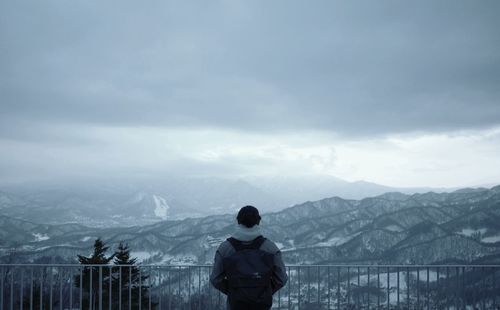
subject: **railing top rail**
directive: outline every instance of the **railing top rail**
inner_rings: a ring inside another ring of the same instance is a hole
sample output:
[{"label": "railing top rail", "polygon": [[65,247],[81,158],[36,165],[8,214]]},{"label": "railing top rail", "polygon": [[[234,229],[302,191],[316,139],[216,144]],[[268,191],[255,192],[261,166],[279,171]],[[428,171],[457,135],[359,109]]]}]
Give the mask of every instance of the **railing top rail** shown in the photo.
[{"label": "railing top rail", "polygon": [[[398,264],[338,264],[287,264],[286,267],[296,268],[301,267],[322,267],[361,268],[431,268],[460,268],[465,267],[472,268],[500,268],[500,264],[448,264],[450,265],[442,264]],[[78,264],[34,264],[25,263],[21,264],[0,264],[0,267],[103,267],[107,268],[118,267],[130,267],[131,265],[90,264],[86,265]],[[190,265],[186,264],[170,265],[166,264],[162,265],[146,264],[138,264],[139,267],[156,268],[177,268],[200,267],[204,267],[208,268],[214,266],[210,264],[198,264]]]}]

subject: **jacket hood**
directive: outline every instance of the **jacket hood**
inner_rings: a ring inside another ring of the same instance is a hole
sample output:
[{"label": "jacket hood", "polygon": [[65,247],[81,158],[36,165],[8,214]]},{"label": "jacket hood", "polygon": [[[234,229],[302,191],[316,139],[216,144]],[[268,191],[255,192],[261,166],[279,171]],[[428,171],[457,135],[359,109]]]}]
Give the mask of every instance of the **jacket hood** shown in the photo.
[{"label": "jacket hood", "polygon": [[254,225],[253,227],[249,228],[243,225],[239,224],[238,224],[235,231],[232,236],[234,238],[240,241],[247,242],[247,241],[251,241],[257,237],[261,235],[261,233],[259,225]]}]

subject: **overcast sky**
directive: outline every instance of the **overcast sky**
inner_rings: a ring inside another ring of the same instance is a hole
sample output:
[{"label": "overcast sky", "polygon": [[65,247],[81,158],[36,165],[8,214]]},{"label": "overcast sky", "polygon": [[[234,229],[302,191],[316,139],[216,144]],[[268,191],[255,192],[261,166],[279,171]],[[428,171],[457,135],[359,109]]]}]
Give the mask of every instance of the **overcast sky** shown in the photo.
[{"label": "overcast sky", "polygon": [[500,1],[495,1],[186,1],[4,1],[0,2],[0,182],[83,177],[187,175],[222,176],[304,174],[326,173],[349,181],[364,180],[394,186],[467,186],[500,182]]}]

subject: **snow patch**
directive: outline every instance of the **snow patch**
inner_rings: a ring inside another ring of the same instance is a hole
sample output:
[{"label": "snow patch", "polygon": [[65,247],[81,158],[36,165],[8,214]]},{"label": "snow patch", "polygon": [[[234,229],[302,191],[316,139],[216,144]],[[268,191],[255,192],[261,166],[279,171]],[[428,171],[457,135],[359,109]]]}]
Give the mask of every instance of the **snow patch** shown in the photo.
[{"label": "snow patch", "polygon": [[158,263],[161,265],[193,265],[198,264],[198,260],[196,256],[188,254],[183,256],[182,255],[178,255],[172,256],[173,255],[164,254],[162,260]]},{"label": "snow patch", "polygon": [[321,242],[316,244],[316,246],[327,246],[325,247],[337,246],[345,243],[351,239],[351,237],[334,237],[326,241]]},{"label": "snow patch", "polygon": [[386,227],[385,228],[385,229],[393,232],[401,232],[403,229],[400,227],[396,225],[390,225]]},{"label": "snow patch", "polygon": [[500,235],[495,235],[497,236],[492,236],[486,237],[481,239],[481,242],[488,243],[493,243],[500,242]]},{"label": "snow patch", "polygon": [[35,238],[35,240],[36,242],[43,241],[50,239],[50,237],[48,235],[39,233],[33,233],[33,235]]},{"label": "snow patch", "polygon": [[163,218],[161,219],[166,220],[167,218],[168,211],[170,208],[170,206],[169,206],[164,198],[156,195],[153,195],[153,198],[155,206],[154,214],[158,217]]},{"label": "snow patch", "polygon": [[159,254],[159,252],[154,252],[140,251],[136,251],[130,253],[131,258],[137,258],[138,263],[139,262],[142,262],[149,259],[154,256]]},{"label": "snow patch", "polygon": [[486,228],[477,229],[465,228],[458,232],[457,232],[458,234],[463,235],[469,237],[470,237],[474,234],[476,234],[480,233],[481,235],[485,233],[486,232]]},{"label": "snow patch", "polygon": [[340,237],[333,237],[327,240],[316,244],[315,246],[326,246],[328,247],[341,245],[351,240],[357,236],[361,234],[361,232],[358,232],[351,235]]},{"label": "snow patch", "polygon": [[206,239],[206,243],[204,245],[203,244],[204,248],[208,249],[210,248],[219,246],[225,239],[226,238],[214,237],[210,235],[207,235]]}]

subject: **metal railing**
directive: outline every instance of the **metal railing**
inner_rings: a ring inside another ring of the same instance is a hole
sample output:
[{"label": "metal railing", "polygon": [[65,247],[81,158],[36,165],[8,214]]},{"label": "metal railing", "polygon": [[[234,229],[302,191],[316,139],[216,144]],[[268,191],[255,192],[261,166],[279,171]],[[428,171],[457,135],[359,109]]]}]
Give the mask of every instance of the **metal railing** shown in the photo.
[{"label": "metal railing", "polygon": [[[500,265],[288,265],[286,270],[290,281],[274,295],[273,309],[500,309]],[[226,309],[225,296],[213,288],[209,282],[211,265],[171,266],[143,265],[138,266],[120,265],[78,265],[0,264],[0,310],[29,309],[121,309],[158,309]]]}]

